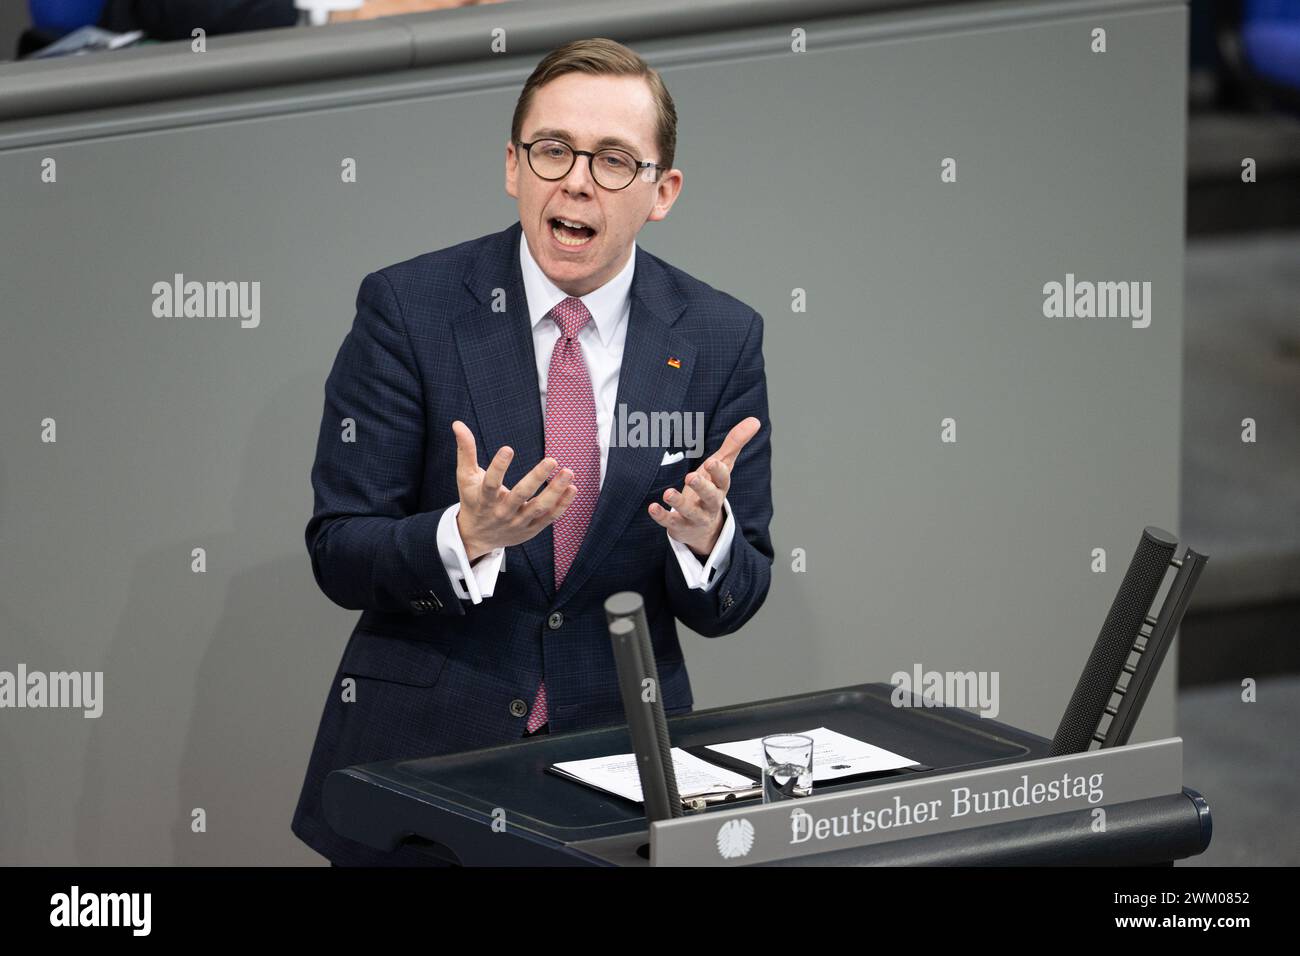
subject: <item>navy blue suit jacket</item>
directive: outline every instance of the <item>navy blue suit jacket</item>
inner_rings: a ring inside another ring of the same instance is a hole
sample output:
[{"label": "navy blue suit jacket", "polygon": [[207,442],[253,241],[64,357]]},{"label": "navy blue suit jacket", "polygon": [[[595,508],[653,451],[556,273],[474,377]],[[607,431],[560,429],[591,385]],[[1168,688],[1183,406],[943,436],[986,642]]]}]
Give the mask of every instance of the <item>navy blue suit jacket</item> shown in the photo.
[{"label": "navy blue suit jacket", "polygon": [[[688,587],[663,529],[649,517],[646,507],[703,461],[691,457],[661,467],[665,447],[611,447],[596,509],[578,554],[558,591],[555,587],[551,528],[507,552],[492,595],[476,605],[457,597],[438,553],[435,530],[445,509],[459,501],[453,420],[461,419],[474,431],[481,468],[503,444],[516,451],[504,481],[510,487],[544,457],[544,431],[530,320],[519,263],[520,223],[500,232],[402,262],[366,276],[357,295],[355,319],[329,375],[312,481],[316,500],[305,538],[317,584],[335,604],[362,612],[329,690],[292,830],[333,861],[401,863],[410,853],[374,854],[334,833],[321,815],[321,787],[329,771],[359,763],[462,751],[520,740],[538,683],[545,676],[551,733],[624,721],[603,603],[615,591],[634,590],[644,597],[667,714],[688,713],[694,701],[674,622],[711,638],[736,631],[763,605],[771,577],[770,429],[759,314],[638,247],[616,404],[633,411],[701,412],[706,427],[703,454],[716,452],[731,427],[751,415],[763,426],[736,459],[728,500],[738,525],[727,569],[707,592]],[[355,701],[344,702],[343,680],[355,679]],[[345,418],[355,422],[355,441],[343,441]]]}]

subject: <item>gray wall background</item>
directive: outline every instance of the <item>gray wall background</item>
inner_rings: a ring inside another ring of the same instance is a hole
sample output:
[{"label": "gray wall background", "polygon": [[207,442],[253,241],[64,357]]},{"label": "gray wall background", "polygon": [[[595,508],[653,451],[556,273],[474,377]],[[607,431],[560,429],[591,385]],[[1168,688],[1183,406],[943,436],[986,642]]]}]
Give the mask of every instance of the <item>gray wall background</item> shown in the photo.
[{"label": "gray wall background", "polygon": [[[1179,3],[990,5],[807,23],[809,53],[789,53],[789,29],[741,30],[634,44],[663,74],[678,104],[684,193],[668,219],[641,232],[643,246],[762,312],[772,414],[776,563],[767,605],[742,632],[716,641],[683,635],[699,708],[877,680],[911,668],[1000,671],[1001,720],[1050,737],[1145,523],[1177,530],[1181,332],[1185,12]],[[311,508],[309,474],[327,370],[350,323],[361,277],[391,262],[506,227],[517,214],[502,185],[504,144],[515,97],[536,56],[0,125],[2,304],[0,490],[0,669],[105,671],[104,717],[59,710],[0,710],[0,861],[25,864],[320,863],[287,829],[329,681],[357,614],[333,606],[315,587],[302,537]],[[1070,273],[1093,280],[1151,280],[1155,318],[1144,331],[1123,320],[1044,319],[1041,285]],[[150,287],[178,272],[197,280],[261,280],[262,327],[241,330],[237,319],[154,319]],[[1172,654],[1133,739],[1173,735]],[[38,182],[42,157],[58,159],[58,185]],[[339,183],[342,157],[357,157],[360,182]],[[1092,27],[1108,29],[1109,53],[1088,52]],[[940,419],[957,418],[958,443],[940,444]],[[1090,573],[1092,548],[1107,548],[1110,573]],[[40,420],[58,419],[58,444],[40,443]],[[958,183],[940,184],[939,162],[958,159]],[[208,833],[190,833],[191,808],[207,810]],[[208,573],[191,573],[191,548],[207,549]],[[808,313],[791,313],[792,288],[807,289]],[[807,549],[807,573],[791,573],[791,549]]]},{"label": "gray wall background", "polygon": [[11,2],[0,5],[0,61],[14,60],[18,40],[21,34],[29,25],[31,20],[25,0],[11,0]]}]

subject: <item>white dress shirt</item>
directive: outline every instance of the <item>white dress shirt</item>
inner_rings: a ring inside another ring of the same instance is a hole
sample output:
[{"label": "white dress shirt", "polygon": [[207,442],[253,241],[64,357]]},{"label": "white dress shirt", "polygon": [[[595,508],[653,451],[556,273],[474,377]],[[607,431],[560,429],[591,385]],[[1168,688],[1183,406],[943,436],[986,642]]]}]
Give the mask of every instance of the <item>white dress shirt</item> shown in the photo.
[{"label": "white dress shirt", "polygon": [[[630,293],[637,249],[634,242],[627,264],[605,285],[579,298],[593,317],[578,334],[593,390],[600,452],[600,481],[603,486],[613,425],[619,375],[631,308]],[[493,594],[497,574],[504,569],[504,548],[496,548],[471,565],[456,522],[460,506],[458,502],[445,510],[437,529],[438,551],[458,596],[476,604]],[[521,231],[519,257],[533,334],[543,422],[545,418],[547,380],[551,356],[561,333],[558,324],[546,315],[568,295],[552,283],[534,260]],[[707,591],[727,569],[736,526],[729,504],[724,498],[725,521],[717,543],[703,565],[687,545],[667,536],[689,587]]]}]

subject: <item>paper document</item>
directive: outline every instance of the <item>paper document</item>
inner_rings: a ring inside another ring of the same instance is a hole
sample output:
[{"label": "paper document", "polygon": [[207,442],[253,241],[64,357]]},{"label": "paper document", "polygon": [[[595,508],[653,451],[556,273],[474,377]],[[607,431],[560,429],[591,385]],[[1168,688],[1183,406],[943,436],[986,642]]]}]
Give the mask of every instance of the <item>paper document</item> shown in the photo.
[{"label": "paper document", "polygon": [[[609,793],[640,803],[644,800],[634,754],[621,754],[612,756],[556,763],[552,766],[562,774]],[[679,797],[685,799],[712,794],[752,789],[757,785],[755,780],[710,763],[674,746],[671,750]]]},{"label": "paper document", "polygon": [[91,51],[110,50],[133,45],[144,37],[144,31],[133,31],[125,33],[115,33],[87,24],[65,35],[60,39],[28,55],[27,59],[36,59],[70,55],[83,55]]},{"label": "paper document", "polygon": [[[833,780],[842,777],[871,772],[893,770],[916,765],[920,762],[819,726],[819,728],[799,732],[813,739],[813,783]],[[764,762],[760,737],[748,740],[708,745],[709,749],[753,765],[760,774]]]}]

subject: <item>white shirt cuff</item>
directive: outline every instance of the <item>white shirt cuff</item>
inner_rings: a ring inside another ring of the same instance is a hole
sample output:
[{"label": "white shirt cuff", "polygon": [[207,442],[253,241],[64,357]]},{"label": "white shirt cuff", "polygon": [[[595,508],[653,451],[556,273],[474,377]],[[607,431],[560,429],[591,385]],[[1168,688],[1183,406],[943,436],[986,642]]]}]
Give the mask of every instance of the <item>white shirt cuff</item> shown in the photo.
[{"label": "white shirt cuff", "polygon": [[669,541],[676,555],[684,577],[689,588],[702,590],[707,592],[726,571],[730,561],[730,552],[736,529],[736,523],[728,501],[724,500],[723,505],[726,517],[718,539],[713,549],[705,562],[701,563],[697,555],[686,545],[669,536]]},{"label": "white shirt cuff", "polygon": [[437,529],[437,541],[439,554],[457,596],[477,604],[482,602],[483,597],[492,597],[498,572],[504,569],[505,548],[498,548],[481,557],[477,563],[471,564],[462,541],[456,520],[460,506],[458,502],[444,510]]}]

